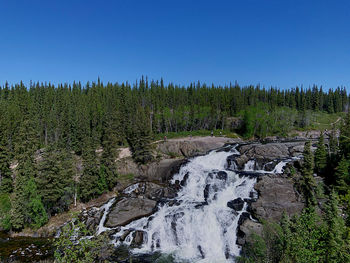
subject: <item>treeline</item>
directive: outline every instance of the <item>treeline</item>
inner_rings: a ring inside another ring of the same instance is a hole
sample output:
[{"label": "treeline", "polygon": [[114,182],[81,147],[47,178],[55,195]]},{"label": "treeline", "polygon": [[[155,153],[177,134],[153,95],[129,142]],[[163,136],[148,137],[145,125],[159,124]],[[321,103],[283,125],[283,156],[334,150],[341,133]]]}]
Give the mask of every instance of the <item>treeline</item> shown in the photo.
[{"label": "treeline", "polygon": [[[335,134],[331,134],[329,141],[326,145],[323,134],[319,139],[316,151],[312,154],[310,142],[306,143],[304,151],[304,159],[299,176],[291,175],[295,182],[296,189],[303,195],[305,202],[305,208],[301,214],[290,218],[284,214],[280,222],[276,223],[268,222],[263,222],[263,231],[261,235],[252,235],[252,241],[243,248],[244,254],[238,261],[247,263],[284,262],[308,263],[313,262],[335,263],[342,262],[350,262],[350,111],[341,126],[339,141]],[[324,184],[316,184],[314,173],[323,178]]]},{"label": "treeline", "polygon": [[[289,115],[288,111],[304,112],[311,111],[340,112],[347,109],[349,101],[345,88],[339,88],[326,92],[316,86],[308,89],[297,88],[288,90],[266,89],[256,86],[241,87],[237,84],[222,87],[197,83],[193,83],[186,87],[172,84],[165,85],[163,81],[149,81],[143,78],[132,86],[128,83],[118,84],[96,82],[88,83],[84,86],[80,83],[58,85],[33,83],[27,87],[22,83],[10,87],[6,84],[0,88],[0,220],[1,228],[19,230],[26,226],[37,227],[42,225],[54,214],[66,210],[73,200],[87,201],[114,187],[117,178],[115,160],[119,146],[129,146],[137,163],[145,163],[153,159],[149,144],[155,134],[171,132],[191,131],[203,129],[226,129],[226,118],[247,113],[246,123],[249,123],[249,113],[252,108],[261,106],[273,116],[272,122],[285,119],[282,115]],[[252,134],[259,135],[260,130],[263,136],[272,132],[255,124]],[[278,109],[286,109],[285,113],[275,119]]]}]

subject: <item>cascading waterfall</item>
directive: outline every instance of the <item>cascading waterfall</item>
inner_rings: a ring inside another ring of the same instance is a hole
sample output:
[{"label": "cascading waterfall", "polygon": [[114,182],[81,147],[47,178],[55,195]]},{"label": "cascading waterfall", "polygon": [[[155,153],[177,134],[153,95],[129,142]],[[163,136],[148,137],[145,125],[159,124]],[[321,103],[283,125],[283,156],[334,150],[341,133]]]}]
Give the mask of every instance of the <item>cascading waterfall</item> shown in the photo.
[{"label": "cascading waterfall", "polygon": [[[235,257],[239,255],[240,249],[236,242],[236,235],[239,217],[247,208],[247,204],[242,200],[250,198],[250,194],[254,191],[255,178],[240,177],[234,172],[226,169],[227,164],[226,160],[229,155],[239,154],[234,148],[230,151],[212,151],[207,155],[194,158],[180,169],[179,173],[173,177],[172,182],[181,181],[188,175],[187,181],[178,193],[176,205],[162,204],[153,216],[134,221],[121,229],[115,236],[117,246],[123,243],[118,240],[126,230],[140,230],[147,233],[144,238],[144,243],[142,247],[133,251],[136,253],[151,253],[157,251],[167,254],[172,254],[178,262],[186,261],[195,262],[233,262]],[[227,205],[234,200],[241,200],[241,207],[233,209]],[[129,245],[132,239],[132,233],[122,242]]]},{"label": "cascading waterfall", "polygon": [[[234,262],[240,252],[240,248],[236,243],[238,226],[240,217],[247,217],[248,201],[257,196],[254,187],[256,176],[240,176],[234,158],[241,154],[232,146],[225,149],[213,151],[206,155],[193,158],[185,165],[181,167],[179,173],[174,175],[171,183],[178,185],[180,181],[182,186],[176,197],[168,202],[162,202],[158,205],[157,212],[150,216],[136,220],[123,227],[113,236],[115,246],[132,245],[134,231],[143,231],[143,245],[131,251],[136,254],[151,254],[155,252],[172,255],[175,262]],[[285,165],[289,162],[299,158],[280,160],[272,171],[258,170],[255,160],[250,160],[245,164],[244,171],[251,175],[265,173],[282,173]],[[115,200],[113,198],[101,208],[104,212],[96,233],[99,234],[109,229],[103,226],[108,212]],[[138,182],[126,188],[122,193],[129,195],[139,187]]]},{"label": "cascading waterfall", "polygon": [[113,204],[115,200],[115,198],[111,198],[107,203],[103,205],[100,209],[103,210],[103,215],[99,223],[96,233],[96,235],[98,235],[107,230],[109,230],[109,228],[105,227],[104,224],[105,222],[110,208]]}]

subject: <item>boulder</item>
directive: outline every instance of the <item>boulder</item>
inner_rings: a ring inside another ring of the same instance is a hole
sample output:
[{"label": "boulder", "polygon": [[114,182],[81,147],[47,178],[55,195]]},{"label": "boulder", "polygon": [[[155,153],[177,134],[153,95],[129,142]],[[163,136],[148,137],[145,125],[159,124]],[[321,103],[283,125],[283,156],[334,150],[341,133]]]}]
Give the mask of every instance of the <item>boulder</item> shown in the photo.
[{"label": "boulder", "polygon": [[244,246],[245,242],[251,242],[252,240],[251,241],[252,234],[260,235],[261,236],[262,235],[263,227],[260,223],[247,219],[240,225],[237,234],[237,244],[242,246],[243,244]]},{"label": "boulder", "polygon": [[132,235],[133,238],[131,244],[134,247],[139,247],[143,244],[144,236],[145,232],[143,231],[137,230],[139,231],[135,231]]},{"label": "boulder", "polygon": [[227,179],[227,175],[228,177],[227,173],[223,171],[219,171],[216,175],[216,177],[217,179],[226,181]]},{"label": "boulder", "polygon": [[235,199],[231,201],[227,202],[227,206],[230,208],[235,210],[236,211],[241,211],[243,209],[244,205],[244,200],[242,198],[238,198],[236,199]]},{"label": "boulder", "polygon": [[147,216],[151,215],[154,211],[156,207],[157,202],[146,198],[124,198],[117,202],[116,204],[111,210],[107,218],[105,225],[107,227],[113,227],[125,225],[134,220]]},{"label": "boulder", "polygon": [[140,182],[140,183],[129,185],[128,188],[131,187],[136,186],[136,187],[132,192],[128,194],[131,197],[135,197],[142,196],[152,200],[158,201],[162,199],[163,198],[171,198],[175,197],[176,193],[176,190],[168,186],[151,182]]},{"label": "boulder", "polygon": [[280,220],[284,211],[289,216],[300,213],[303,208],[304,208],[304,204],[300,201],[294,189],[294,185],[291,179],[282,177],[278,175],[265,175],[267,176],[262,176],[258,182],[255,186],[259,196],[258,200],[251,205],[252,211],[255,217],[262,219],[278,221]]}]

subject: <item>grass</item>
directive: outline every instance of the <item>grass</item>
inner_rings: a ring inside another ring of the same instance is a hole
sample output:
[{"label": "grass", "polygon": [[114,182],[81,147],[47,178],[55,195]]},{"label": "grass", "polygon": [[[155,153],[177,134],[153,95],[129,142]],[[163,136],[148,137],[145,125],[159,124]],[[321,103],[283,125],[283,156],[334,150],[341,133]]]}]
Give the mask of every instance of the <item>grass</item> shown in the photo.
[{"label": "grass", "polygon": [[118,180],[125,181],[130,181],[134,179],[135,175],[131,173],[127,174],[119,174],[118,176]]},{"label": "grass", "polygon": [[[167,136],[167,139],[189,137],[191,134],[193,137],[198,136],[202,137],[206,136],[210,136],[212,131],[210,130],[195,130],[193,131],[188,131],[172,132],[155,134],[154,137],[155,140],[160,140],[164,139],[164,136]],[[221,136],[225,136],[231,138],[239,138],[239,136],[235,133],[228,130],[224,130],[218,129],[217,130],[213,130],[214,136],[218,137],[219,135],[220,137],[220,132],[222,133]]]},{"label": "grass", "polygon": [[311,123],[308,128],[312,130],[323,130],[328,129],[328,130],[332,128],[332,123],[335,123],[336,127],[337,126],[342,122],[338,121],[338,122],[336,121],[340,118],[344,118],[346,114],[344,113],[339,113],[329,114],[325,112],[315,112],[312,114],[312,118]]}]

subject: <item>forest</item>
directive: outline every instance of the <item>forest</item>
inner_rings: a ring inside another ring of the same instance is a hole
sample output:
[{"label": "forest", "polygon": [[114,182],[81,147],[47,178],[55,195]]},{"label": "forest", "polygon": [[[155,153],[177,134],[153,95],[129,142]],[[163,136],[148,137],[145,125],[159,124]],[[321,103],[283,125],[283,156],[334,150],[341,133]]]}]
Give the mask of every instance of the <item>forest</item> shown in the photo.
[{"label": "forest", "polygon": [[[31,83],[28,87],[21,83],[14,85],[5,84],[0,90],[0,229],[18,231],[26,227],[37,229],[46,223],[51,216],[67,210],[74,200],[86,202],[113,188],[118,177],[114,161],[118,153],[118,147],[129,146],[136,163],[144,164],[153,160],[149,143],[157,137],[170,133],[193,132],[201,130],[229,130],[237,133],[245,138],[263,138],[270,135],[286,136],[290,130],[308,129],[312,123],[312,114],[316,112],[326,115],[343,114],[347,111],[350,99],[345,88],[340,88],[323,91],[321,87],[314,86],[310,88],[298,87],[286,90],[256,86],[240,86],[236,83],[225,86],[206,85],[199,82],[184,86],[175,85],[171,83],[165,85],[163,80],[154,81],[143,77],[134,84],[125,83],[105,84],[101,80],[83,85],[79,82],[69,84]],[[317,235],[334,235],[334,245],[338,243],[338,239],[345,240],[343,230],[350,226],[350,222],[339,216],[333,216],[338,213],[336,207],[341,206],[349,214],[350,204],[350,179],[349,175],[350,143],[350,118],[348,113],[345,122],[341,121],[341,130],[340,143],[334,142],[330,153],[325,151],[322,141],[318,150],[302,172],[306,175],[300,185],[308,199],[309,209],[305,216],[309,217],[315,202],[313,196],[315,188],[311,175],[315,172],[323,176],[327,185],[326,194],[333,196],[328,206],[330,213],[323,222],[327,222]],[[286,228],[284,234],[285,242],[294,239],[289,238],[293,227],[304,227],[304,224],[316,224],[321,227],[316,221],[309,222],[302,216],[296,219],[285,219]],[[227,121],[231,118],[237,118],[242,121],[240,126],[234,127]],[[290,249],[295,245],[283,243],[285,250]],[[338,233],[329,233],[326,229],[339,229]],[[265,253],[260,262],[274,262],[265,260]]]}]

